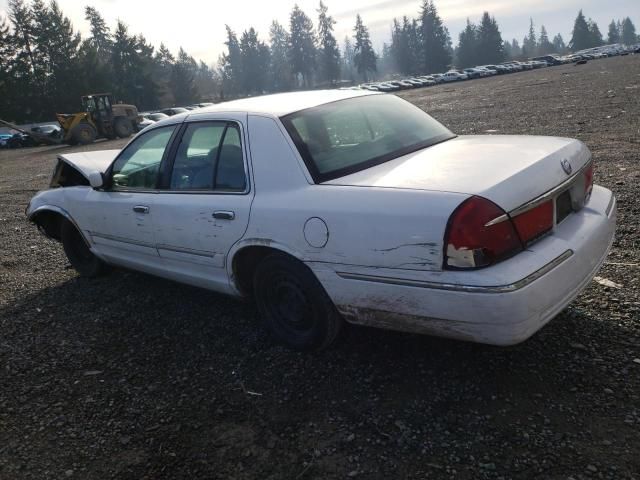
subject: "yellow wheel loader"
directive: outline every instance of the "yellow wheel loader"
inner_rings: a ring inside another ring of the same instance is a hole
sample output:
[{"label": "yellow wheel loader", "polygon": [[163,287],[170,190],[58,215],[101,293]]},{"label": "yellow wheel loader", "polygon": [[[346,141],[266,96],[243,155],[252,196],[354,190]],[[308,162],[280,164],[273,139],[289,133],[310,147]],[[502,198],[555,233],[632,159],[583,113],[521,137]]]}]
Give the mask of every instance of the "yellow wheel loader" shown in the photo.
[{"label": "yellow wheel loader", "polygon": [[128,137],[137,130],[141,118],[135,105],[123,104],[113,104],[111,93],[86,95],[82,97],[83,112],[71,114],[55,114],[63,130],[63,142],[71,144],[90,144],[97,138],[106,138],[111,139]]},{"label": "yellow wheel loader", "polygon": [[56,114],[57,120],[62,128],[62,135],[54,137],[23,129],[18,126],[0,119],[0,124],[29,136],[34,139],[36,144],[54,144],[67,143],[71,145],[92,143],[96,138],[106,138],[111,139],[128,137],[139,130],[139,124],[142,119],[139,115],[137,107],[133,105],[123,104],[113,104],[111,93],[86,95],[82,97],[83,112],[71,114]]}]

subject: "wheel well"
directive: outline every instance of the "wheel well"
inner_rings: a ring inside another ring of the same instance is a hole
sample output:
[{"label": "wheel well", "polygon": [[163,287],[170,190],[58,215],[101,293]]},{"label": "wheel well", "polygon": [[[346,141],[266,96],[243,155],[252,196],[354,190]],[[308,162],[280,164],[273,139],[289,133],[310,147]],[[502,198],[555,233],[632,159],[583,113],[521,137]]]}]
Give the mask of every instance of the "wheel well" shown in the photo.
[{"label": "wheel well", "polygon": [[42,233],[48,237],[61,242],[61,231],[63,223],[67,219],[60,213],[48,210],[45,210],[37,213],[31,220],[38,228]]},{"label": "wheel well", "polygon": [[274,253],[278,253],[289,256],[293,259],[296,258],[281,250],[269,247],[261,246],[248,246],[238,251],[233,258],[232,263],[232,270],[235,281],[237,287],[243,295],[252,295],[253,291],[253,279],[255,271],[259,263],[267,256]]}]

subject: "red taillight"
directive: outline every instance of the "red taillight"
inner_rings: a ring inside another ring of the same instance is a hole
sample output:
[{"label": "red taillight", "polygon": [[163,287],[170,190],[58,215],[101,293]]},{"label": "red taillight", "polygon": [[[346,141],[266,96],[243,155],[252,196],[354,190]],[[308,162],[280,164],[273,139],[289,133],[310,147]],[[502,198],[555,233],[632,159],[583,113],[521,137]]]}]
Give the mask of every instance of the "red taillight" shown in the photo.
[{"label": "red taillight", "polygon": [[584,183],[585,187],[584,194],[584,203],[586,204],[590,197],[592,191],[593,185],[593,180],[594,170],[593,161],[584,169]]},{"label": "red taillight", "polygon": [[521,240],[526,245],[549,231],[553,228],[553,200],[548,201],[529,210],[513,218],[513,222]]},{"label": "red taillight", "polygon": [[481,197],[474,196],[466,200],[455,210],[450,219],[445,236],[445,256],[444,267],[461,269],[485,267],[522,250],[522,244],[510,219],[502,209],[492,202]]}]

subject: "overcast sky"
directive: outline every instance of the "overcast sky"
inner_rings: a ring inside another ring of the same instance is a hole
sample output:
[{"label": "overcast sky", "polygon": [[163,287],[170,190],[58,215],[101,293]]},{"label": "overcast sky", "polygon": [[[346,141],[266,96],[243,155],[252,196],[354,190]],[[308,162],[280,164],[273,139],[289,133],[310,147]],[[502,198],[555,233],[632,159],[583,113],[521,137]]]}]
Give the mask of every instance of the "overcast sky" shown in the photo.
[{"label": "overcast sky", "polygon": [[[174,53],[182,45],[192,56],[210,63],[215,62],[224,48],[225,34],[224,25],[229,24],[238,34],[252,26],[257,29],[262,40],[268,40],[268,29],[272,19],[277,19],[288,28],[288,16],[296,0],[184,0],[169,2],[157,0],[58,0],[59,5],[80,32],[85,36],[88,30],[83,11],[86,4],[94,6],[101,12],[112,27],[119,17],[130,27],[130,33],[141,33],[157,47],[163,41]],[[528,29],[529,17],[533,18],[537,32],[543,23],[551,37],[560,32],[568,43],[573,23],[578,10],[582,8],[586,16],[596,20],[605,38],[610,20],[630,16],[640,32],[640,0],[436,0],[436,6],[452,36],[454,46],[468,16],[472,21],[477,21],[485,9],[495,16],[505,39],[517,38],[520,43]],[[370,29],[374,47],[380,49],[384,41],[389,41],[392,18],[406,16],[417,17],[421,0],[324,0],[336,22],[335,32],[341,46],[345,35],[351,35],[357,12],[361,14],[365,23]],[[298,4],[316,23],[318,0],[298,0]],[[0,12],[6,14],[8,0],[0,0]]]}]

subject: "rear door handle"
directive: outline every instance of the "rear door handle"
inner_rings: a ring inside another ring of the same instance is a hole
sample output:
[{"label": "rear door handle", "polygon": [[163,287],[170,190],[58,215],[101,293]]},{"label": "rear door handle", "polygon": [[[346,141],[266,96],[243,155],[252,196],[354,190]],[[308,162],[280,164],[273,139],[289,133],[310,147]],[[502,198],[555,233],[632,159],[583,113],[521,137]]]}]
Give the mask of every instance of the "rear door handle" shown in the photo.
[{"label": "rear door handle", "polygon": [[232,211],[216,211],[212,214],[213,218],[219,219],[230,220],[234,220],[235,218],[235,213]]},{"label": "rear door handle", "polygon": [[149,208],[148,206],[144,206],[138,205],[139,206],[134,206],[133,209],[134,212],[139,213],[145,214],[149,213]]}]

